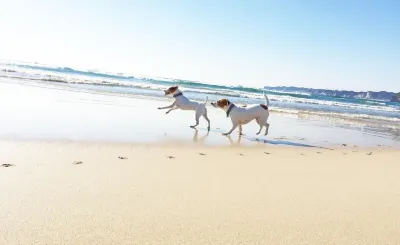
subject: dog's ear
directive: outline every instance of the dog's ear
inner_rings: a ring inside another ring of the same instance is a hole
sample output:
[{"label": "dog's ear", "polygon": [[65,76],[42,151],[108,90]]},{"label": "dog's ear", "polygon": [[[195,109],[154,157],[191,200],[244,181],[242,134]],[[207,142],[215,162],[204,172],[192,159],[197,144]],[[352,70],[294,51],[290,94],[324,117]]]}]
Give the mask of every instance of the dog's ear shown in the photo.
[{"label": "dog's ear", "polygon": [[230,105],[230,104],[229,100],[225,99],[221,99],[217,101],[217,105],[222,108],[226,106]]},{"label": "dog's ear", "polygon": [[179,86],[174,86],[170,88],[170,89],[172,93],[176,91],[177,90]]},{"label": "dog's ear", "polygon": [[230,105],[230,101],[226,99],[223,99],[223,106],[229,106]]}]

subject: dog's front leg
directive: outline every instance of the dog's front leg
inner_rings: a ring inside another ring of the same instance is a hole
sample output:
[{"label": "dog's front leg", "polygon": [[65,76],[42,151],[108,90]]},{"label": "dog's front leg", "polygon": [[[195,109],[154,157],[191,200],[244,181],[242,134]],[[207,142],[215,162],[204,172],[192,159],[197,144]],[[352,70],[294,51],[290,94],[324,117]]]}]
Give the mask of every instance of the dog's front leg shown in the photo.
[{"label": "dog's front leg", "polygon": [[243,135],[242,130],[242,126],[243,125],[239,124],[239,134],[240,136]]},{"label": "dog's front leg", "polygon": [[163,109],[167,109],[172,108],[176,105],[176,101],[174,101],[170,106],[162,107],[157,108],[160,110]]},{"label": "dog's front leg", "polygon": [[172,108],[165,113],[167,114],[173,110],[179,109],[177,108],[179,107],[176,107]]},{"label": "dog's front leg", "polygon": [[237,128],[238,124],[236,123],[235,122],[232,126],[231,130],[229,132],[225,133],[221,134],[225,136],[232,134],[231,133]]}]

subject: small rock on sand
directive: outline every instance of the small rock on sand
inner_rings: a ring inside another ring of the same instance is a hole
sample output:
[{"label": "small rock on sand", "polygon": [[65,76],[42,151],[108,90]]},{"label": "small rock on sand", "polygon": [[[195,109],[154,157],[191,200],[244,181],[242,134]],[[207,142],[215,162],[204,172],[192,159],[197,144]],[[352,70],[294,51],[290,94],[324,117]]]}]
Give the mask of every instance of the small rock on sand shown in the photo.
[{"label": "small rock on sand", "polygon": [[124,160],[129,159],[126,157],[118,156],[119,159]]},{"label": "small rock on sand", "polygon": [[84,163],[81,161],[74,161],[73,164],[78,165]]},{"label": "small rock on sand", "polygon": [[12,164],[3,164],[0,166],[4,167],[8,168],[6,167],[11,167],[15,165]]}]

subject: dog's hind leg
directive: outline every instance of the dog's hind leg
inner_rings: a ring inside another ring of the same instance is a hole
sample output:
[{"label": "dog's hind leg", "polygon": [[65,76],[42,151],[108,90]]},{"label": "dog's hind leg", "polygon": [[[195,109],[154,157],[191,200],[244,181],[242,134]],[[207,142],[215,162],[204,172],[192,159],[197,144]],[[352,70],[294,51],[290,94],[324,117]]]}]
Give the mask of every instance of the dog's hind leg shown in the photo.
[{"label": "dog's hind leg", "polygon": [[208,128],[207,128],[209,132],[210,128],[210,121],[207,115],[207,110],[205,107],[205,110],[203,114],[204,119],[208,122]]},{"label": "dog's hind leg", "polygon": [[196,122],[196,124],[192,126],[189,127],[194,128],[197,126],[198,126],[199,122],[199,119],[202,113],[200,112],[202,111],[196,110],[195,118]]},{"label": "dog's hind leg", "polygon": [[261,123],[259,118],[257,118],[256,121],[257,123],[260,127],[259,131],[255,134],[258,135],[259,135],[263,127],[263,125]]},{"label": "dog's hind leg", "polygon": [[269,129],[270,124],[266,122],[265,124],[266,128],[265,132],[265,136],[268,135]]},{"label": "dog's hind leg", "polygon": [[242,126],[243,125],[239,124],[239,134],[240,136],[243,135],[242,130]]}]

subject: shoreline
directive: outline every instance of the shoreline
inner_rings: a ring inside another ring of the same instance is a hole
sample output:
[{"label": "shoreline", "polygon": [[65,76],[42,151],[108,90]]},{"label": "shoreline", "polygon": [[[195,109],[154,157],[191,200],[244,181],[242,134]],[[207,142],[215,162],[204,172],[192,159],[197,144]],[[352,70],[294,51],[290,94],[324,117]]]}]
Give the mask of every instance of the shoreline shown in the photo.
[{"label": "shoreline", "polygon": [[102,142],[150,143],[163,142],[201,143],[208,145],[230,145],[234,142],[247,145],[262,144],[267,145],[279,145],[311,147],[335,147],[344,144],[366,147],[373,147],[379,145],[387,145],[400,149],[400,128],[383,127],[368,123],[349,122],[344,119],[331,119],[311,117],[300,114],[288,114],[271,111],[269,122],[272,127],[268,136],[258,136],[254,134],[259,130],[255,122],[244,125],[244,136],[239,138],[236,131],[228,138],[220,135],[231,128],[231,123],[220,110],[211,107],[207,107],[211,123],[211,132],[206,131],[204,121],[200,120],[198,131],[188,128],[193,122],[194,112],[177,110],[167,115],[162,111],[157,110],[157,107],[170,103],[170,98],[163,98],[159,100],[150,99],[139,96],[110,96],[105,94],[87,93],[58,87],[54,89],[10,83],[0,83],[0,97],[3,101],[0,105],[0,112],[3,116],[2,125],[0,129],[0,139],[53,140],[87,141]]}]

